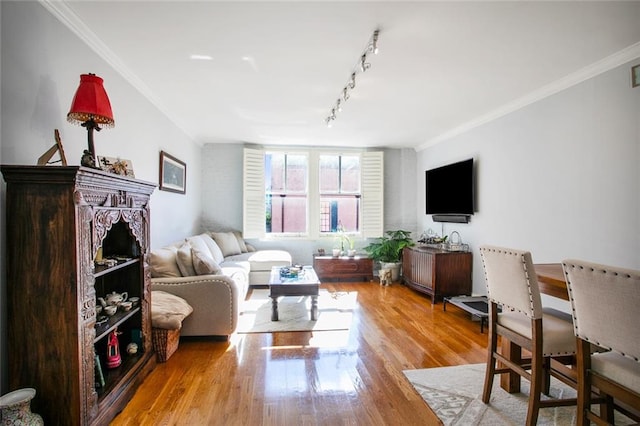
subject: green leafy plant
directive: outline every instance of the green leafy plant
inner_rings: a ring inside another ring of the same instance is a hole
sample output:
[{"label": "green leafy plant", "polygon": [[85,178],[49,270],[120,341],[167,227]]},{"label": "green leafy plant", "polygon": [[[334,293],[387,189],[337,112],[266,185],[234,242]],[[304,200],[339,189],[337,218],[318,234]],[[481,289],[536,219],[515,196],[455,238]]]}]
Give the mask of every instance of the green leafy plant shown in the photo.
[{"label": "green leafy plant", "polygon": [[414,243],[410,236],[411,232],[402,230],[397,230],[393,231],[387,231],[384,236],[366,246],[364,249],[373,260],[386,263],[399,263],[402,255],[402,250],[406,247],[413,246]]}]

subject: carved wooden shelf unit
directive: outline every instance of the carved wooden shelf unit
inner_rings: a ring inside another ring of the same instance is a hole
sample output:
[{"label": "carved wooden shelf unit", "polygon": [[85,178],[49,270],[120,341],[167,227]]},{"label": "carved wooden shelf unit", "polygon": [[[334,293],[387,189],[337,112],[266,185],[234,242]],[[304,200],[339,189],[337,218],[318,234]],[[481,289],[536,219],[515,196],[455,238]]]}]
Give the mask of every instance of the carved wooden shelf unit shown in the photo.
[{"label": "carved wooden shelf unit", "polygon": [[472,254],[468,252],[452,252],[440,249],[421,247],[412,247],[403,249],[403,278],[406,285],[431,297],[433,304],[445,297],[463,295],[470,295],[472,290]]},{"label": "carved wooden shelf unit", "polygon": [[[7,183],[6,197],[8,364],[10,390],[33,386],[37,391],[31,410],[43,416],[45,424],[86,425],[106,425],[126,405],[138,386],[155,365],[151,334],[149,275],[147,271],[147,254],[149,250],[149,200],[155,184],[83,167],[3,166],[1,170]],[[96,299],[114,291],[140,297],[140,305],[127,312],[119,312],[97,327]],[[119,345],[123,364],[113,369],[107,369],[106,352],[108,334],[117,329],[119,333]],[[97,253],[118,258],[118,264],[110,268],[94,266]],[[105,381],[105,386],[96,386],[95,354],[99,356]],[[137,354],[127,355],[127,343],[138,340],[141,345]]]}]

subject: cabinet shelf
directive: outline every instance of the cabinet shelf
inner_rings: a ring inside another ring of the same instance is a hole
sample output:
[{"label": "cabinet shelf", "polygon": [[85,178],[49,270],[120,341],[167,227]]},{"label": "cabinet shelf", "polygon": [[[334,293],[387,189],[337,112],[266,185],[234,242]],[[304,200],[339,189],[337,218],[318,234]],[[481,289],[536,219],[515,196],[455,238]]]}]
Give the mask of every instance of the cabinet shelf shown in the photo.
[{"label": "cabinet shelf", "polygon": [[140,307],[136,307],[126,312],[118,312],[108,319],[108,321],[95,327],[96,333],[96,338],[94,339],[94,343],[98,342],[116,328],[134,315],[142,309]]},{"label": "cabinet shelf", "polygon": [[97,265],[94,264],[94,277],[98,278],[99,277],[115,271],[129,266],[140,262],[140,258],[133,258],[119,263],[113,266]]}]

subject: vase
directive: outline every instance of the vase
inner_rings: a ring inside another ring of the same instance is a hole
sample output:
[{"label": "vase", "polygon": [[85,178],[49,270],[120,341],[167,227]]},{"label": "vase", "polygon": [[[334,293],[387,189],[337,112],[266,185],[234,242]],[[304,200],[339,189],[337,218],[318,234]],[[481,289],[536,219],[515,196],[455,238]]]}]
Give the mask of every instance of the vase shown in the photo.
[{"label": "vase", "polygon": [[31,412],[30,403],[37,391],[32,388],[24,388],[8,393],[0,398],[0,425],[5,426],[39,426],[44,425],[42,417],[38,414]]}]

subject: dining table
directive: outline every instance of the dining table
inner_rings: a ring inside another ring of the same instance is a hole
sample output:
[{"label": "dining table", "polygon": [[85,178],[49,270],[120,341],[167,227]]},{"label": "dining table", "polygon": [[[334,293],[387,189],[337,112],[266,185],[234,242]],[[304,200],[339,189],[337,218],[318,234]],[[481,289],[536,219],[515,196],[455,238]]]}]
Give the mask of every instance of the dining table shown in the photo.
[{"label": "dining table", "polygon": [[569,300],[567,287],[563,270],[561,263],[546,263],[544,264],[534,264],[534,267],[536,274],[540,291],[542,294],[546,294],[567,301]]},{"label": "dining table", "polygon": [[[537,279],[540,293],[555,297],[567,301],[569,300],[567,287],[561,263],[545,263],[543,264],[534,264]],[[501,387],[509,393],[515,393],[520,392],[520,377],[516,372],[501,374],[500,381]],[[513,344],[510,340],[503,338],[501,343],[503,355],[512,360],[521,360],[522,356],[522,349],[517,345]]]}]

